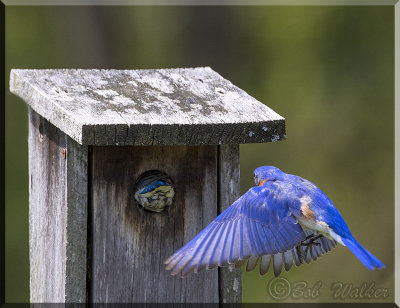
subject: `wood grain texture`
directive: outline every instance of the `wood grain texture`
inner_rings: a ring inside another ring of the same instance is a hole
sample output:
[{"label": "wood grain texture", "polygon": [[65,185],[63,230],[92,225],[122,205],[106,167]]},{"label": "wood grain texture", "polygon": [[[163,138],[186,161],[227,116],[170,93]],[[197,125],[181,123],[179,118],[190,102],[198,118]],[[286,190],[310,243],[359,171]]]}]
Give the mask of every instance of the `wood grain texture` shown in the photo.
[{"label": "wood grain texture", "polygon": [[208,67],[201,68],[144,70],[12,70],[10,77],[10,91],[23,99],[37,112],[80,144],[89,145],[173,145],[232,144],[277,141],[285,138],[285,119],[218,74]]},{"label": "wood grain texture", "polygon": [[[125,302],[148,303],[198,303],[209,302],[218,303],[218,269],[200,272],[184,279],[171,275],[165,268],[163,261],[195,236],[217,216],[217,181],[218,155],[217,146],[179,146],[167,147],[154,146],[150,147],[93,147],[92,165],[93,205],[92,231],[93,252],[92,267],[91,298],[93,302],[109,302],[118,303]],[[133,194],[133,186],[139,174],[151,169],[158,169],[166,172],[175,183],[176,199],[169,211],[156,214],[138,210]]]},{"label": "wood grain texture", "polygon": [[67,137],[66,157],[67,163],[66,194],[66,212],[67,217],[66,230],[66,260],[65,303],[85,303],[87,298],[86,289],[87,259],[87,232],[88,210],[88,151],[87,146],[80,145],[69,137]]},{"label": "wood grain texture", "polygon": [[[86,215],[86,196],[87,182],[85,166],[87,157],[81,146],[29,108],[29,201],[30,263],[30,299],[32,303],[66,302],[84,302],[86,298]],[[64,159],[63,149],[67,151]]]},{"label": "wood grain texture", "polygon": [[66,162],[62,156],[62,149],[66,147],[66,135],[43,119],[36,113],[30,111],[29,116],[29,195],[30,257],[30,300],[35,303],[46,302],[64,302],[65,296],[65,254],[66,206],[65,208]]},{"label": "wood grain texture", "polygon": [[[239,160],[240,158],[239,145],[221,145],[219,148],[219,176],[218,210],[218,214],[222,213],[229,206],[240,197],[240,171]],[[219,268],[219,293],[220,303],[241,303],[242,284],[241,277],[241,269],[235,269],[234,264],[227,267]]]}]

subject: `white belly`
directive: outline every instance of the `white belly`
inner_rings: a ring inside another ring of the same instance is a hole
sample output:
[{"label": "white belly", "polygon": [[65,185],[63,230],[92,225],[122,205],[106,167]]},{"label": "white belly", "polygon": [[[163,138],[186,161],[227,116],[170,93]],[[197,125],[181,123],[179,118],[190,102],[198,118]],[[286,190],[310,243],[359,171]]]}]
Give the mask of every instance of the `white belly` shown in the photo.
[{"label": "white belly", "polygon": [[341,244],[344,245],[339,235],[336,234],[325,222],[308,219],[307,219],[303,217],[298,217],[297,219],[302,228],[303,228],[315,231],[320,234]]}]

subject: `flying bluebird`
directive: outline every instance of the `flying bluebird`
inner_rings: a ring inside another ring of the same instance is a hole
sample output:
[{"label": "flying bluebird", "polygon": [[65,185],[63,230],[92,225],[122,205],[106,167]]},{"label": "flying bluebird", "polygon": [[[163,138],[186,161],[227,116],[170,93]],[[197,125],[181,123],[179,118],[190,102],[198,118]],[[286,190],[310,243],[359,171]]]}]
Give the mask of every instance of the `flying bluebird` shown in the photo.
[{"label": "flying bluebird", "polygon": [[247,260],[246,270],[250,271],[254,269],[260,259],[260,274],[266,274],[271,262],[275,276],[279,276],[283,266],[288,272],[293,264],[300,265],[304,262],[308,263],[334,248],[337,242],[349,248],[358,259],[370,270],[385,267],[383,263],[366,250],[352,235],[343,218],[330,200],[316,185],[298,176],[287,174],[274,166],[264,166],[256,169],[254,173],[255,186],[250,189],[222,213],[193,239],[166,260],[167,270],[172,270],[172,276],[180,273],[184,277],[193,272],[197,274],[200,270],[233,264],[238,268]]},{"label": "flying bluebird", "polygon": [[135,190],[134,198],[137,202],[139,207],[152,212],[160,212],[168,208],[172,204],[175,194],[173,183],[166,173],[158,170],[150,170],[143,173],[136,181],[134,190]]}]

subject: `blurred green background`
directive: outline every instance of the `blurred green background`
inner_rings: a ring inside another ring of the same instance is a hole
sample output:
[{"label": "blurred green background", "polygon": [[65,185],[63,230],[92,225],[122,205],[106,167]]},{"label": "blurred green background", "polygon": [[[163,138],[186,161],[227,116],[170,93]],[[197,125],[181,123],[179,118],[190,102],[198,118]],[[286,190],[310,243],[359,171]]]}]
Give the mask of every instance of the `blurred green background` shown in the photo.
[{"label": "blurred green background", "polygon": [[[287,140],[276,143],[241,145],[241,189],[243,193],[252,186],[252,169],[262,165],[275,165],[287,172],[297,174],[314,182],[330,197],[344,217],[356,238],[369,250],[386,264],[387,269],[370,272],[345,248],[339,247],[316,262],[296,268],[282,276],[292,282],[305,281],[311,288],[319,279],[322,283],[319,297],[310,301],[317,302],[333,302],[331,284],[337,281],[360,286],[362,282],[375,282],[376,287],[389,289],[389,297],[377,301],[393,302],[394,288],[394,24],[394,8],[381,6],[301,7],[294,6],[232,7],[8,7],[6,11],[6,67],[7,89],[10,68],[116,68],[125,69],[209,66],[287,119]],[[7,92],[6,97],[6,302],[29,302],[28,191],[27,116],[27,108],[21,100]],[[272,274],[261,277],[257,271],[243,274],[243,302],[275,302],[266,289]]]}]

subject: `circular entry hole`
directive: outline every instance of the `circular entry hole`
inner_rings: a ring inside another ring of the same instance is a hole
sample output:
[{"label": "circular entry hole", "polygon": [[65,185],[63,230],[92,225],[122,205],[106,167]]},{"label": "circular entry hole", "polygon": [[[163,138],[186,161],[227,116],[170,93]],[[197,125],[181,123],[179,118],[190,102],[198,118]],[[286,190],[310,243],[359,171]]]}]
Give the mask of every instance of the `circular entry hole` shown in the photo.
[{"label": "circular entry hole", "polygon": [[173,182],[169,176],[169,175],[162,171],[158,170],[148,170],[140,175],[137,179],[135,183],[134,190],[134,196],[136,201],[139,208],[151,212],[159,213],[169,208],[172,204],[174,200],[175,192],[175,188]]}]

